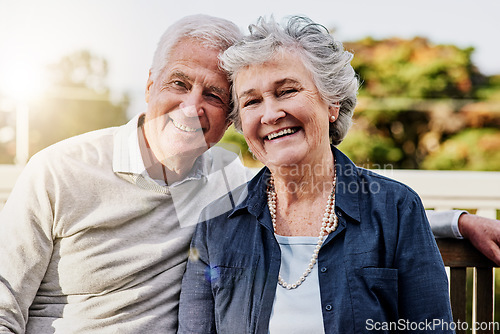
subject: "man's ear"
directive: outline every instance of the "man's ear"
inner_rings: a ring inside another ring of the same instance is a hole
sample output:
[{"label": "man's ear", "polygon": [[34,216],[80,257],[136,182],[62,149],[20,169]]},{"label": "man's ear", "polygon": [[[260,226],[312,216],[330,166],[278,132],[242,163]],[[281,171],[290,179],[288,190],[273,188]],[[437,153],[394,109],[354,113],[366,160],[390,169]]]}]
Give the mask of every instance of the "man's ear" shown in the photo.
[{"label": "man's ear", "polygon": [[149,74],[146,87],[145,94],[145,99],[146,103],[149,103],[150,91],[152,84],[153,86],[154,80],[153,82],[152,77],[151,70],[149,70]]}]

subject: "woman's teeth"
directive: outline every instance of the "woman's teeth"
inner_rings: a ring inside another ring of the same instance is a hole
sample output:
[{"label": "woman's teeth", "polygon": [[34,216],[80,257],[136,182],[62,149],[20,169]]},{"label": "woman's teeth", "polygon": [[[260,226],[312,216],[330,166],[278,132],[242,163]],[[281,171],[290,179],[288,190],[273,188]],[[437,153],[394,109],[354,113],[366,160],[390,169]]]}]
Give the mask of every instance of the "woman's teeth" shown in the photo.
[{"label": "woman's teeth", "polygon": [[298,131],[296,130],[298,129],[287,128],[289,129],[284,129],[278,132],[273,133],[268,135],[267,138],[269,140],[271,140],[285,135],[292,134]]}]

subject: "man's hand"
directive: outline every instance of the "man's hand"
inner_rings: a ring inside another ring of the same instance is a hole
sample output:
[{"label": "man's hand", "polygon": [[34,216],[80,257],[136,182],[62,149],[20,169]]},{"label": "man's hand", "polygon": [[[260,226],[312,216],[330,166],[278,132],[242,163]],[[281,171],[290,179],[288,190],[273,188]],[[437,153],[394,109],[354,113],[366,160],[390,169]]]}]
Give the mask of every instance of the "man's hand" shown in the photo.
[{"label": "man's hand", "polygon": [[483,254],[498,265],[500,265],[500,221],[466,213],[461,215],[458,222],[458,226],[461,234],[466,238]]}]

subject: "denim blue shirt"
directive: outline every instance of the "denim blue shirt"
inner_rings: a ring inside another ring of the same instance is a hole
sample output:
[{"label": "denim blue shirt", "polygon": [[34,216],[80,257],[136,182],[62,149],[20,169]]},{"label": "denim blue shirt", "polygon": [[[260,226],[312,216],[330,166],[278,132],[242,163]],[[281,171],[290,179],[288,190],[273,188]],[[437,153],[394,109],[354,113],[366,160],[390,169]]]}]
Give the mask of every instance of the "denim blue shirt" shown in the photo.
[{"label": "denim blue shirt", "polygon": [[[447,329],[452,323],[447,280],[442,260],[418,195],[410,188],[398,182],[357,167],[341,152],[332,147],[336,163],[337,181],[335,210],[339,219],[339,228],[328,236],[319,253],[318,263],[322,313],[325,333],[416,332],[453,333]],[[246,187],[227,195],[220,203],[228,203],[227,196],[235,206],[229,210],[221,210],[218,200],[206,208],[196,229],[192,242],[190,256],[182,284],[179,319],[179,333],[267,333],[280,267],[280,248],[274,235],[267,203],[266,187],[270,171],[265,167]],[[226,211],[216,217],[212,211]]]}]

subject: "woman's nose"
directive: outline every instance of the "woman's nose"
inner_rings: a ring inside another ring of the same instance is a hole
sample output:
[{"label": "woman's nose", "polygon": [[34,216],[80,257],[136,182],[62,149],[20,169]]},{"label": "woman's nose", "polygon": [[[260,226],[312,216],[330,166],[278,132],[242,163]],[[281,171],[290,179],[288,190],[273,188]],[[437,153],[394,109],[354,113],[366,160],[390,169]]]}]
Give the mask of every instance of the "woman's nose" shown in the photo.
[{"label": "woman's nose", "polygon": [[277,103],[273,101],[264,101],[263,106],[263,114],[261,119],[261,123],[266,124],[276,124],[280,118],[283,118],[286,114],[284,110],[280,107],[279,103]]}]

